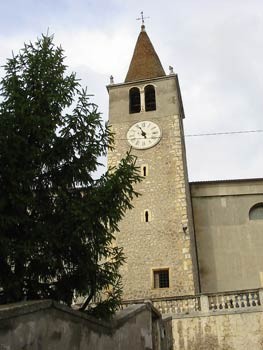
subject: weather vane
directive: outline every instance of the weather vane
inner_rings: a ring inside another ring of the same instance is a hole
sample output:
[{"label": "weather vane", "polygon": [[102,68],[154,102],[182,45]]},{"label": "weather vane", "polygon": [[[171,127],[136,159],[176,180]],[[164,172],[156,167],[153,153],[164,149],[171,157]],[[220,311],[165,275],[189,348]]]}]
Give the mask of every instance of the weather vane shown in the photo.
[{"label": "weather vane", "polygon": [[136,19],[137,20],[141,20],[142,21],[142,25],[144,25],[144,20],[149,18],[151,17],[144,17],[143,11],[141,11],[141,17]]}]

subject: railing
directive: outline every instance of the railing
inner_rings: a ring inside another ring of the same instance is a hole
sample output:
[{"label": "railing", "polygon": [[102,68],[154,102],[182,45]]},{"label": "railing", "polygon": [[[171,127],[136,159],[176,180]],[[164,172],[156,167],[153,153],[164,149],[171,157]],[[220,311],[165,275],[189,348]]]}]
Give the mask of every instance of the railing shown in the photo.
[{"label": "railing", "polygon": [[209,310],[219,310],[236,309],[253,307],[261,305],[260,297],[259,294],[259,290],[254,290],[252,291],[245,291],[225,293],[208,295],[208,298]]},{"label": "railing", "polygon": [[193,313],[199,311],[200,311],[200,297],[191,296],[190,297],[184,298],[174,298],[162,300],[153,300],[153,305],[159,312],[163,314],[171,313],[182,314],[180,313],[186,314]]},{"label": "railing", "polygon": [[179,314],[184,313],[182,314],[187,314],[196,312],[200,311],[200,296],[183,296],[181,297],[177,297],[155,298],[149,299],[147,300],[143,299],[131,300],[123,301],[122,307],[126,307],[130,305],[130,304],[134,304],[143,303],[147,301],[151,301],[153,305],[160,313],[165,314],[175,313]]},{"label": "railing", "polygon": [[122,308],[129,306],[131,304],[143,303],[147,301],[151,301],[154,307],[162,314],[180,314],[209,313],[213,313],[222,311],[226,312],[235,310],[250,309],[263,305],[263,289],[258,289],[254,290],[247,290],[218,293],[210,293],[206,295],[172,297],[158,298],[152,298],[148,300],[142,299],[123,301]]}]

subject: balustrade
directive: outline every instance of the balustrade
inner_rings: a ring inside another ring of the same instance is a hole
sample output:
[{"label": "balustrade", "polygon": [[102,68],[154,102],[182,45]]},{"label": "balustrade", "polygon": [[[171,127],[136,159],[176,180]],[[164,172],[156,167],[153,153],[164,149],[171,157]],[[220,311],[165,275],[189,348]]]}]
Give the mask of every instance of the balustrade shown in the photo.
[{"label": "balustrade", "polygon": [[252,307],[261,305],[260,299],[259,296],[259,292],[258,290],[256,291],[242,291],[234,293],[222,293],[218,294],[208,295],[209,309],[212,310],[219,310],[236,309]]},{"label": "balustrade", "polygon": [[[204,312],[202,313],[224,311],[224,312],[236,310],[245,309],[261,306],[263,302],[263,292],[262,288],[257,290],[252,290],[229,292],[208,294],[208,295],[185,296],[161,298],[154,298],[150,300],[155,308],[162,314],[193,314],[199,312]],[[131,300],[123,302],[122,307],[123,308],[131,304],[143,303],[147,301],[142,299],[140,300]]]},{"label": "balustrade", "polygon": [[199,297],[189,297],[185,298],[175,298],[167,300],[153,300],[153,306],[157,309],[163,314],[170,313],[174,313],[178,314],[182,313],[187,314],[195,312],[200,311],[200,306]]}]

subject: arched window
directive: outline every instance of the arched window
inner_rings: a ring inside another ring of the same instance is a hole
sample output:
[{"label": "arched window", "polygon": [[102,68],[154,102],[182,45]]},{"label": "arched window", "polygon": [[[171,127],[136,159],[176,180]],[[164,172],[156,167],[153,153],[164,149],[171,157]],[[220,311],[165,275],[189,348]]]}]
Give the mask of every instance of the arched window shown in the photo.
[{"label": "arched window", "polygon": [[139,113],[141,110],[141,105],[140,92],[139,88],[133,87],[129,92],[129,109],[130,113]]},{"label": "arched window", "polygon": [[151,111],[156,110],[156,104],[155,89],[153,85],[148,85],[147,87],[146,85],[144,92],[145,90],[145,110],[147,111]]},{"label": "arched window", "polygon": [[249,219],[252,220],[263,220],[263,203],[258,203],[256,204],[250,209],[249,214]]}]

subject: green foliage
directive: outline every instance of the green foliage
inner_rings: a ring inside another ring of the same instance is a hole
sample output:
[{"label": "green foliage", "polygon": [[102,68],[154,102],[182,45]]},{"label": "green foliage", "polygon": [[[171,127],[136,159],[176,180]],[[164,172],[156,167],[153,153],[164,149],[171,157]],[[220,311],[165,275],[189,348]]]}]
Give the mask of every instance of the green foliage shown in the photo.
[{"label": "green foliage", "polygon": [[90,102],[86,90],[81,90],[75,74],[67,74],[62,48],[54,46],[52,36],[43,36],[34,44],[25,45],[24,49],[7,61],[4,67],[5,75],[0,84],[2,100],[0,104],[0,285],[2,296],[2,302],[6,303],[29,299],[53,298],[71,305],[73,296],[87,296],[85,307],[89,305],[93,297],[101,298],[101,291],[106,295],[92,312],[97,315],[113,313],[120,301],[121,285],[118,269],[124,260],[122,250],[112,244],[114,238],[113,233],[118,230],[118,224],[127,209],[132,208],[131,199],[139,194],[133,190],[133,185],[140,180],[133,155],[128,154],[116,169],[112,169],[96,181],[92,175],[99,165],[98,157],[106,155],[107,149],[113,147],[113,136],[108,126],[104,126],[96,105]]}]

